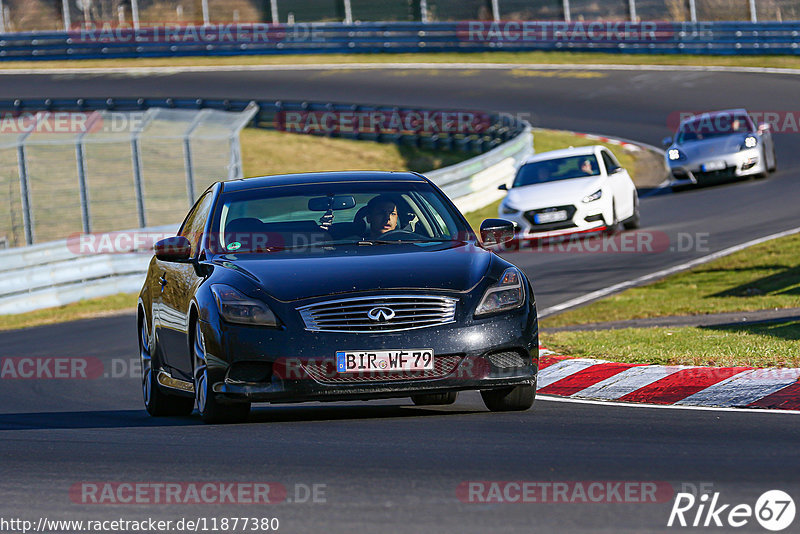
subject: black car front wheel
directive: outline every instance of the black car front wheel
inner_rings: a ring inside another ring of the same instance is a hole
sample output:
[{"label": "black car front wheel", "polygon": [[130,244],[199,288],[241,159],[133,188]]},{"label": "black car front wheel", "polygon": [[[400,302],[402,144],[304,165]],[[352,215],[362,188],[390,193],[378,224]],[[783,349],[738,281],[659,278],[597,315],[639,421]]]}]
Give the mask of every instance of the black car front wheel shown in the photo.
[{"label": "black car front wheel", "polygon": [[150,336],[146,318],[140,320],[139,334],[140,363],[142,375],[142,383],[144,404],[147,411],[151,416],[185,416],[191,414],[194,407],[194,401],[190,398],[172,395],[163,392],[157,382],[156,374],[158,370],[158,365],[154,358],[155,350],[154,336]]},{"label": "black car front wheel", "polygon": [[528,410],[533,404],[535,397],[536,389],[536,385],[520,385],[515,387],[487,390],[482,390],[481,395],[486,406],[491,412],[518,411]]},{"label": "black car front wheel", "polygon": [[223,404],[219,402],[216,396],[213,392],[206,361],[205,343],[199,321],[195,321],[192,345],[194,367],[193,373],[194,377],[195,399],[198,411],[203,421],[210,424],[243,422],[247,419],[250,409],[250,403]]}]

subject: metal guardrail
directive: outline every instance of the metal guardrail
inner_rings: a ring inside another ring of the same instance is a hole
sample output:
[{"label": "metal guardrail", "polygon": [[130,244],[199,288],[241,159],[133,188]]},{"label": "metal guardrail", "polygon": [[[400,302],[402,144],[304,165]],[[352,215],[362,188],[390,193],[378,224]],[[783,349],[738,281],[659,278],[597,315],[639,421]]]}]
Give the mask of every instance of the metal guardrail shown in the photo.
[{"label": "metal guardrail", "polygon": [[800,22],[645,22],[464,21],[421,23],[417,22],[272,24],[250,23],[213,24],[206,26],[167,25],[158,27],[124,28],[104,27],[77,29],[67,32],[11,33],[0,35],[0,60],[43,60],[205,56],[323,53],[367,53],[462,52],[552,50],[673,54],[799,54]]},{"label": "metal guardrail", "polygon": [[[85,254],[76,249],[75,241],[61,240],[53,242],[0,251],[0,314],[19,313],[117,293],[138,291],[151,256],[150,251],[128,252],[113,254]],[[478,133],[466,134],[462,132],[370,131],[327,132],[329,135],[434,148],[484,152],[461,163],[428,173],[429,177],[447,193],[462,211],[470,211],[487,204],[499,197],[497,185],[510,179],[519,164],[533,152],[533,135],[529,123],[510,116],[477,113],[468,115],[477,119]],[[0,112],[20,113],[37,111],[134,110],[151,107],[206,108],[238,111],[243,109],[252,101],[187,99],[89,99],[67,100],[61,99],[0,101]],[[262,128],[276,128],[286,116],[286,112],[296,112],[301,117],[315,116],[315,112],[365,113],[386,116],[393,114],[407,118],[425,110],[410,110],[394,107],[370,107],[344,104],[297,102],[257,102],[259,109],[250,126]],[[176,225],[135,230],[149,234],[176,231]],[[315,129],[304,133],[322,134]]]}]

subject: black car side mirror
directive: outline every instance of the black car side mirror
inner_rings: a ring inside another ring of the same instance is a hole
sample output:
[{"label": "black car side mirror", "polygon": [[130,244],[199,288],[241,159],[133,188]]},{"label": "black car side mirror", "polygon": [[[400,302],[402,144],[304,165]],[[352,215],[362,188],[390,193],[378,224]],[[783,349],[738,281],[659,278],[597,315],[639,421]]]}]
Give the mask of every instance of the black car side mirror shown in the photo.
[{"label": "black car side mirror", "polygon": [[498,186],[498,190],[508,191],[508,187],[507,184],[504,183]]},{"label": "black car side mirror", "polygon": [[666,148],[672,145],[673,140],[672,136],[667,136],[669,137],[665,137],[662,141],[662,145]]},{"label": "black car side mirror", "polygon": [[157,242],[154,246],[155,257],[159,260],[169,262],[184,262],[189,260],[191,256],[191,243],[185,236],[176,236],[163,239]]},{"label": "black car side mirror", "polygon": [[506,243],[514,238],[515,232],[515,227],[513,222],[502,219],[487,219],[482,222],[480,229],[480,234],[482,242],[486,245],[493,245]]}]

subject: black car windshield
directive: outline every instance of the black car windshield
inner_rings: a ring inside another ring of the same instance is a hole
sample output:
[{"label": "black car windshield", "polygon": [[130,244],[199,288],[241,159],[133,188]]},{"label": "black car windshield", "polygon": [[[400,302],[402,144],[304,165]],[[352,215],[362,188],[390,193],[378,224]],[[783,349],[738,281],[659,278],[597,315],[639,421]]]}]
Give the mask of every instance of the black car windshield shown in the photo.
[{"label": "black car windshield", "polygon": [[269,187],[224,193],[216,211],[209,247],[215,253],[273,252],[292,250],[297,252],[318,251],[325,246],[358,246],[412,244],[470,240],[476,237],[446,199],[426,182],[341,182]]},{"label": "black car windshield", "polygon": [[737,134],[749,133],[753,131],[753,125],[748,116],[744,114],[733,114],[721,113],[712,115],[711,114],[699,115],[694,119],[682,125],[677,137],[677,143],[682,143],[690,141],[697,141]]},{"label": "black car windshield", "polygon": [[528,163],[519,168],[512,187],[517,187],[569,179],[599,175],[599,169],[596,157],[591,155],[572,156]]}]

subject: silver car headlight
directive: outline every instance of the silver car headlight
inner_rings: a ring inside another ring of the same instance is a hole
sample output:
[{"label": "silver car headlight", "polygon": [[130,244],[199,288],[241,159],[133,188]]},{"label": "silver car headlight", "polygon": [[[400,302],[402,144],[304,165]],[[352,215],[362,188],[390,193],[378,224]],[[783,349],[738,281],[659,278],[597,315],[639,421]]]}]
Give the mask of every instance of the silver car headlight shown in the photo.
[{"label": "silver car headlight", "polygon": [[242,324],[268,326],[274,327],[278,325],[277,318],[267,304],[247,296],[230,286],[223,284],[212,284],[211,290],[215,298],[221,316],[228,322]]},{"label": "silver car headlight", "polygon": [[756,147],[758,143],[758,139],[752,135],[748,135],[744,140],[743,144],[740,146],[740,150],[744,150],[751,149]]},{"label": "silver car headlight", "polygon": [[522,285],[522,273],[516,268],[512,267],[507,269],[503,274],[500,281],[488,288],[476,309],[474,314],[476,317],[502,311],[510,310],[521,306],[524,301],[524,293]]},{"label": "silver car headlight", "polygon": [[582,201],[585,203],[589,203],[597,200],[601,198],[602,196],[602,190],[597,190],[597,191],[583,198]]}]

